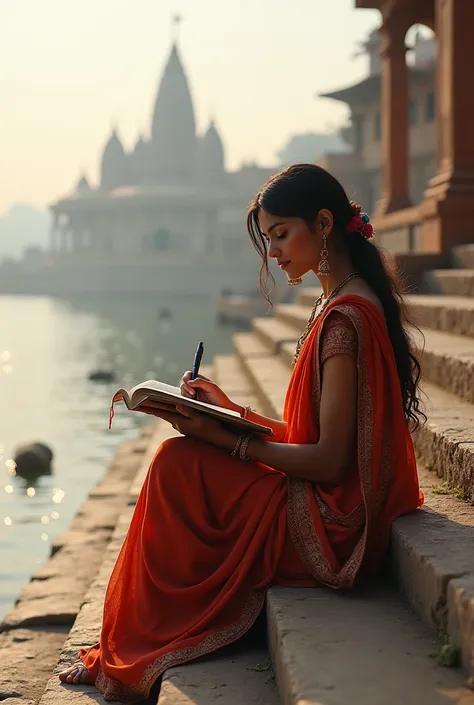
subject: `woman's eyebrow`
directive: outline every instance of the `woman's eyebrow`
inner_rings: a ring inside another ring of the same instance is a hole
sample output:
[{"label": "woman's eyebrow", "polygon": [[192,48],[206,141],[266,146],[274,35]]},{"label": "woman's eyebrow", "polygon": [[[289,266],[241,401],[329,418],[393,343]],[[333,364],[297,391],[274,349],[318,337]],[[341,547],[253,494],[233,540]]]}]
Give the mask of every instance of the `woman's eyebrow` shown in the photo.
[{"label": "woman's eyebrow", "polygon": [[270,226],[268,230],[268,234],[269,234],[277,227],[281,225],[284,225],[284,222],[276,222]]}]

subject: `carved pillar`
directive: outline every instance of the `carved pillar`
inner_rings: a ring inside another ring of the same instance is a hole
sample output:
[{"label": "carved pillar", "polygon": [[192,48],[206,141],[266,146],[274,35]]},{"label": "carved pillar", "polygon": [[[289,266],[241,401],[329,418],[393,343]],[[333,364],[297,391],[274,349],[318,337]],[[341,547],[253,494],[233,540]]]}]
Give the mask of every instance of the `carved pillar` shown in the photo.
[{"label": "carved pillar", "polygon": [[379,29],[382,36],[381,55],[381,91],[382,113],[382,155],[383,159],[382,194],[376,210],[379,215],[410,206],[409,191],[409,171],[408,166],[409,156],[408,105],[408,73],[406,63],[405,37],[408,26],[394,17]]},{"label": "carved pillar", "polygon": [[443,251],[456,244],[474,241],[474,132],[472,125],[474,110],[474,83],[472,79],[472,68],[474,64],[474,43],[472,37],[472,28],[474,21],[474,3],[467,0],[435,0],[435,29],[437,37],[437,87],[438,173],[429,183],[423,205],[424,217],[423,246],[426,251]]}]

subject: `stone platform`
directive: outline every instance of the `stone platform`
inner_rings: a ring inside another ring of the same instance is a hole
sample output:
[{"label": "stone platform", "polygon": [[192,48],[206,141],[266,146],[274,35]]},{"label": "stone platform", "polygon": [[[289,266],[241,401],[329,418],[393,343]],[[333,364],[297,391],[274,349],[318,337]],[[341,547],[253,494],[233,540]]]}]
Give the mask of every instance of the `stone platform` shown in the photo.
[{"label": "stone platform", "polygon": [[[396,521],[392,530],[392,576],[369,589],[344,594],[328,590],[270,588],[263,618],[268,640],[258,632],[236,647],[191,664],[170,669],[164,677],[158,705],[243,705],[247,703],[301,705],[474,705],[474,399],[472,395],[472,367],[474,363],[474,305],[466,295],[437,293],[430,296],[411,297],[409,304],[427,339],[423,352],[421,339],[416,338],[423,364],[429,423],[415,435],[420,480],[426,499],[424,509]],[[104,702],[94,688],[65,686],[57,680],[57,672],[73,659],[79,648],[96,642],[100,630],[102,603],[108,578],[125,535],[151,455],[162,440],[174,433],[160,422],[147,429],[147,436],[123,448],[100,486],[94,490],[70,530],[56,543],[54,555],[21,595],[18,605],[5,619],[0,636],[0,667],[0,701],[12,696],[11,705]],[[234,354],[215,357],[211,375],[237,403],[249,403],[260,412],[280,417],[295,343],[316,293],[303,289],[296,305],[277,307],[274,318],[254,319],[251,332],[234,336]],[[40,582],[51,581],[42,593]],[[78,560],[87,551],[88,560]]]}]

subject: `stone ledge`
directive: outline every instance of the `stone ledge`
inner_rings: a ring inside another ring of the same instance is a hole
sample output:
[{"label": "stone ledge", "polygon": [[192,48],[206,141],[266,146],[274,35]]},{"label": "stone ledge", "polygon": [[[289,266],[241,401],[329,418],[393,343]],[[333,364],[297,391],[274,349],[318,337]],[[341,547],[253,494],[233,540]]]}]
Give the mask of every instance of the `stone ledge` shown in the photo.
[{"label": "stone ledge", "polygon": [[267,613],[270,647],[282,705],[392,705],[445,705],[449,702],[474,705],[474,693],[463,686],[464,678],[460,670],[440,668],[428,657],[434,645],[427,630],[404,604],[393,588],[384,584],[366,589],[344,593],[322,588],[270,588],[267,598]]},{"label": "stone ledge", "polygon": [[392,557],[394,570],[400,589],[423,622],[435,632],[448,636],[456,647],[461,650],[463,663],[470,676],[474,675],[474,507],[450,495],[436,494],[436,485],[440,484],[432,474],[419,469],[420,483],[425,494],[425,509],[399,518],[392,527]]}]

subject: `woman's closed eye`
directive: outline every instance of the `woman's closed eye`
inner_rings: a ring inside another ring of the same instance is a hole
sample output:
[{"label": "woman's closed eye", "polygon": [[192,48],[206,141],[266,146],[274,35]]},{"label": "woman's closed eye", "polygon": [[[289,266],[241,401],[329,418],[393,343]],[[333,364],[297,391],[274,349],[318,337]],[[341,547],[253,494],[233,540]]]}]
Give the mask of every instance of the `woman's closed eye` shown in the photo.
[{"label": "woman's closed eye", "polygon": [[288,234],[287,231],[286,231],[277,235],[276,239],[279,240],[280,240],[284,239],[287,235]]}]

